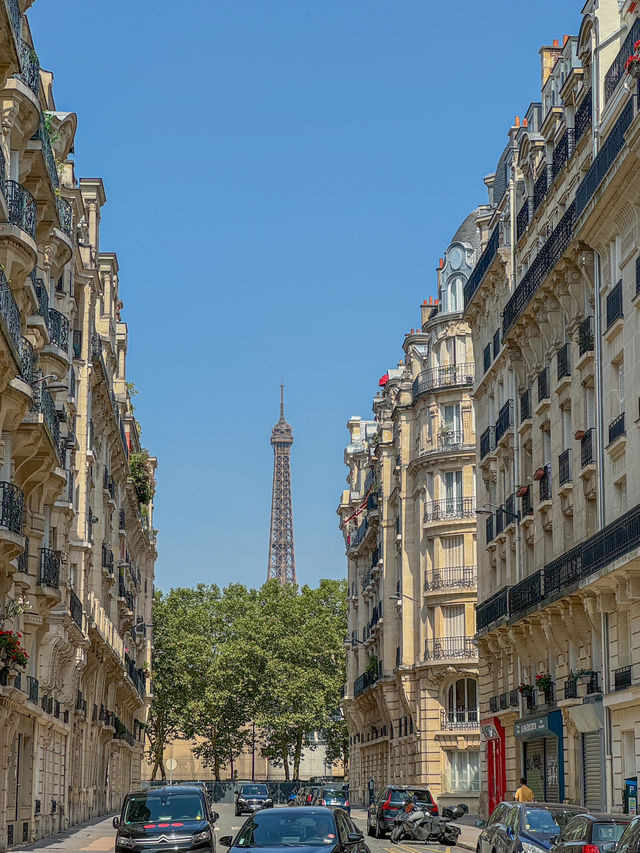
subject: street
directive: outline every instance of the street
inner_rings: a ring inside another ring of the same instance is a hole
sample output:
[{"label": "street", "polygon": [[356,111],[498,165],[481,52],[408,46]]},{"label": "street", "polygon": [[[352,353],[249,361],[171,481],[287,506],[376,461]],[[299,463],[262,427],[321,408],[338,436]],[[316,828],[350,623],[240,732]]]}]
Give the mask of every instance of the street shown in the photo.
[{"label": "street", "polygon": [[[52,853],[110,853],[114,847],[115,831],[112,826],[112,816],[101,818],[30,845],[19,848],[23,850],[40,850]],[[366,837],[366,842],[372,853],[412,853],[416,850],[425,851],[429,853],[451,853],[451,849],[441,845],[405,844],[394,845],[387,839],[378,839]],[[235,834],[247,817],[235,818],[233,805],[226,803],[214,804],[214,808],[221,816],[216,826],[216,838],[229,834]],[[467,849],[475,850],[475,842],[478,832],[474,827],[462,826],[463,834],[460,839]],[[352,811],[352,817],[357,826],[366,834],[366,814],[364,810],[357,809]],[[225,848],[218,847],[222,852]]]}]

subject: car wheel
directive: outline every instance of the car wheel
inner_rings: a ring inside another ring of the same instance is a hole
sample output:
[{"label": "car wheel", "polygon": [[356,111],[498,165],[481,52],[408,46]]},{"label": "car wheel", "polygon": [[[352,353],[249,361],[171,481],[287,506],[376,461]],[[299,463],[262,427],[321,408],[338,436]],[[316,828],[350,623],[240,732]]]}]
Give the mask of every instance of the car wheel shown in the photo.
[{"label": "car wheel", "polygon": [[368,818],[367,816],[367,835],[371,837],[374,837],[374,832],[371,825],[369,816]]},{"label": "car wheel", "polygon": [[386,833],[385,834],[384,826],[381,827],[380,823],[380,819],[377,819],[376,823],[375,832],[375,838],[380,839],[384,838]]}]

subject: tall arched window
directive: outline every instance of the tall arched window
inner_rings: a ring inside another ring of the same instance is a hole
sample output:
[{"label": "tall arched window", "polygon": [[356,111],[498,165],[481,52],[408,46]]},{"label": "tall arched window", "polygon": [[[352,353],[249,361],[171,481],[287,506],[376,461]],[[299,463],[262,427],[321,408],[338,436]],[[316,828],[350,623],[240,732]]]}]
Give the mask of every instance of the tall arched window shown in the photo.
[{"label": "tall arched window", "polygon": [[448,722],[462,726],[473,724],[477,726],[478,718],[477,687],[476,679],[468,678],[460,678],[449,687],[447,695],[447,714]]}]

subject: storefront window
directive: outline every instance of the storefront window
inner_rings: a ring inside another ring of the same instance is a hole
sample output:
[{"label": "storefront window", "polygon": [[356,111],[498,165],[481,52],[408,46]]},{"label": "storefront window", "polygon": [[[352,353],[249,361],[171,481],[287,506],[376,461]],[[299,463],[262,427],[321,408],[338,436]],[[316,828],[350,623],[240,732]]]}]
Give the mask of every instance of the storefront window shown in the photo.
[{"label": "storefront window", "polygon": [[449,792],[464,791],[480,791],[479,752],[471,749],[466,751],[445,751],[447,765],[443,782],[444,789]]}]

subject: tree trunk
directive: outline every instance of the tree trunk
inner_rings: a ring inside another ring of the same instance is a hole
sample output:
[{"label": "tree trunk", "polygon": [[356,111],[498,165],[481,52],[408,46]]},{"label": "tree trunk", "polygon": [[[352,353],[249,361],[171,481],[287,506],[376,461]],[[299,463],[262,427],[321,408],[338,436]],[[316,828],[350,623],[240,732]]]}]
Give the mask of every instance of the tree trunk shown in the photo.
[{"label": "tree trunk", "polygon": [[302,748],[302,742],[303,736],[301,732],[299,732],[296,738],[296,742],[294,756],[293,775],[294,779],[300,779],[300,768]]},{"label": "tree trunk", "polygon": [[215,729],[212,729],[211,734],[211,740],[213,748],[214,758],[214,772],[215,780],[219,782],[220,780],[220,759],[218,751],[218,747]]},{"label": "tree trunk", "polygon": [[163,757],[162,756],[159,760],[159,765],[161,772],[161,779],[164,780],[166,779],[166,772],[165,770]]},{"label": "tree trunk", "polygon": [[282,746],[282,756],[283,764],[285,775],[285,781],[290,781],[290,775],[288,753],[286,741]]}]

